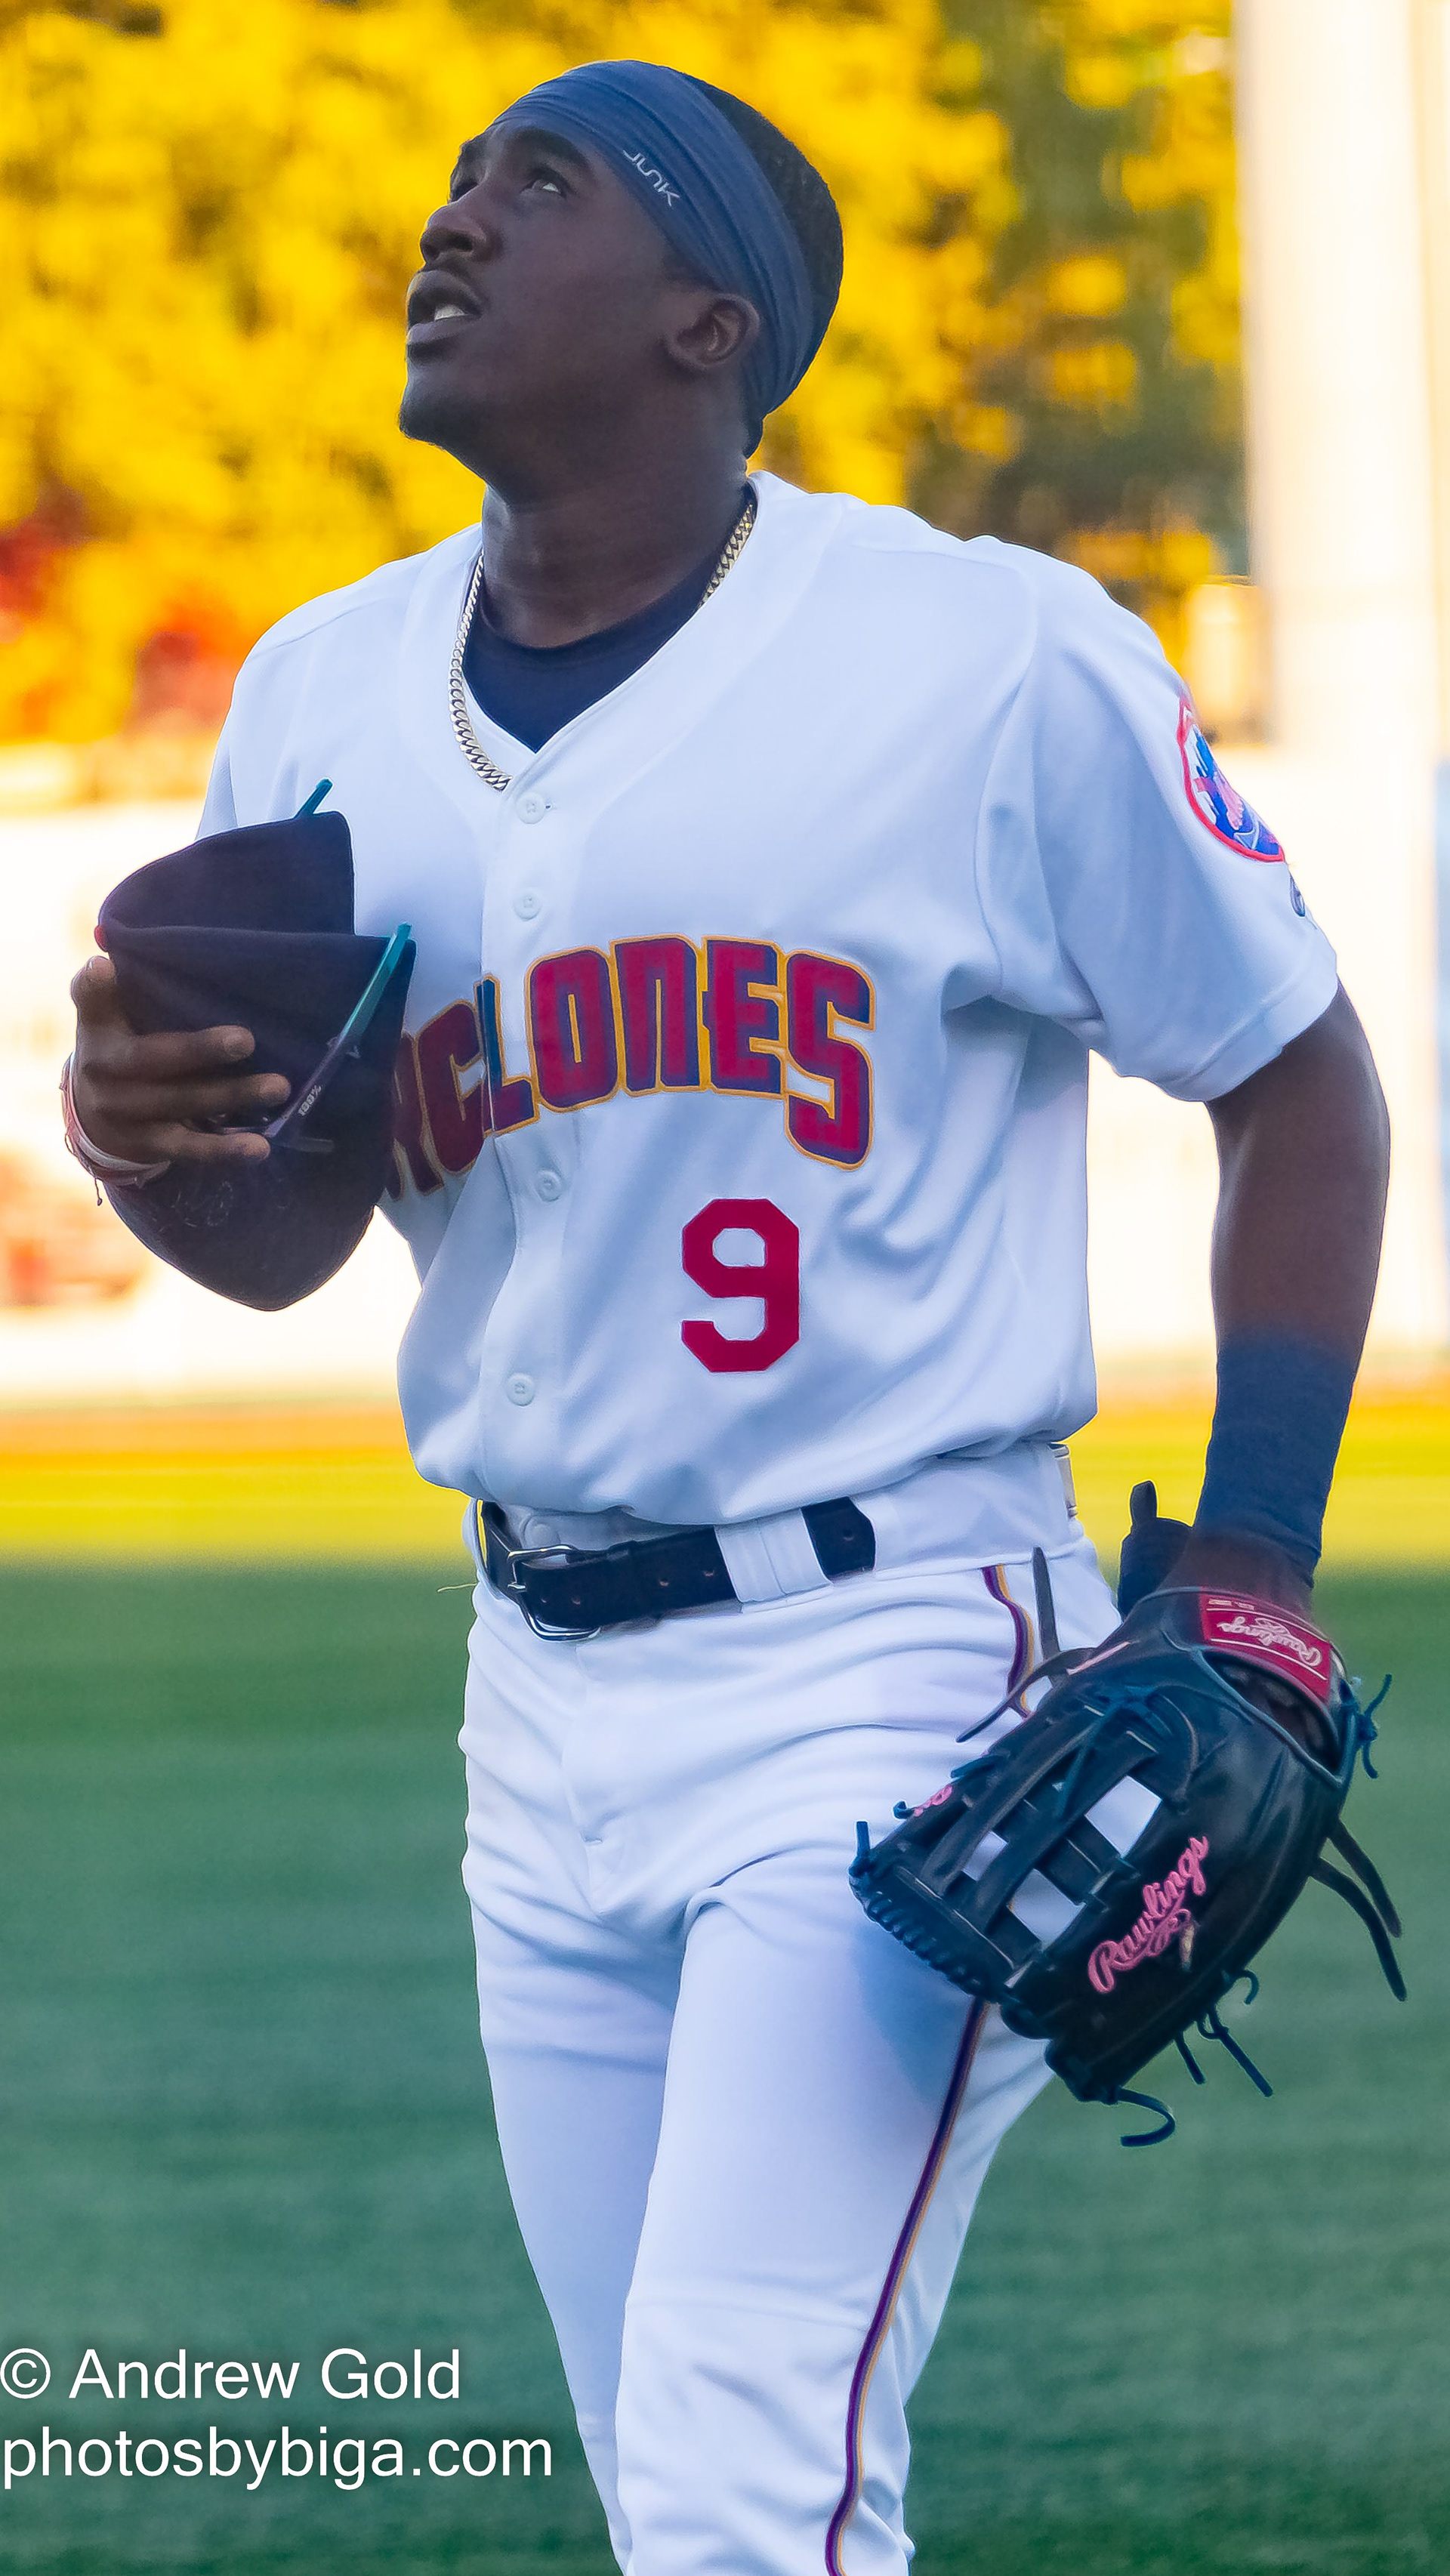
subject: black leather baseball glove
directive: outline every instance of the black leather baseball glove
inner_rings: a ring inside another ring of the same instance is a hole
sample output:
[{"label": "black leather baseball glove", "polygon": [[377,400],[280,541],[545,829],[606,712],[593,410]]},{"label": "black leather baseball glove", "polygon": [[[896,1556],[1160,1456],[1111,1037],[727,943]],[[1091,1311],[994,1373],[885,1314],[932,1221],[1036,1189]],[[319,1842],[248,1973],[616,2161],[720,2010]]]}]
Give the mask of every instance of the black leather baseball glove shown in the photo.
[{"label": "black leather baseball glove", "polygon": [[[1220,2040],[1266,2094],[1269,2088],[1222,2022],[1217,2008],[1312,1877],[1337,1890],[1365,1920],[1393,1993],[1406,1992],[1390,1941],[1402,1929],[1378,1874],[1339,1820],[1357,1762],[1377,1732],[1327,1638],[1271,1603],[1223,1591],[1183,1588],[1149,1592],[1101,1648],[1053,1655],[992,1718],[1008,1714],[1034,1682],[1051,1682],[1038,1707],[969,1762],[874,1849],[863,1824],[850,1880],[866,1912],[966,1991],[993,2001],[1012,2030],[1047,2041],[1047,2062],[1081,2100],[1135,2103],[1161,2114],[1161,2127],[1124,2138],[1132,2146],[1167,2138],[1175,2124],[1164,2104],[1127,2086],[1161,2048],[1175,2040],[1196,2083],[1203,2081],[1185,2034]],[[1126,1853],[1093,1821],[1100,1802],[1129,1780],[1139,1783],[1140,1828]],[[1360,1882],[1323,1861],[1326,1843],[1348,1862]]]}]

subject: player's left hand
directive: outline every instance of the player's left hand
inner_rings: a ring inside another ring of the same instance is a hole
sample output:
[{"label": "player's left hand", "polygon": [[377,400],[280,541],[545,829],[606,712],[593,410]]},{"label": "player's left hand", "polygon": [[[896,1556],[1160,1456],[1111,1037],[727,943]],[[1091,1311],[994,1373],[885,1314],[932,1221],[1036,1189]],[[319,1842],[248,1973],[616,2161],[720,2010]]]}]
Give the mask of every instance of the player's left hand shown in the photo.
[{"label": "player's left hand", "polygon": [[1268,1601],[1300,1618],[1310,1614],[1313,1590],[1282,1550],[1256,1538],[1195,1532],[1174,1565],[1171,1580],[1175,1585],[1237,1592]]},{"label": "player's left hand", "polygon": [[[1047,2062],[1081,2099],[1140,2102],[1174,2125],[1163,2104],[1128,2084],[1160,2049],[1177,2039],[1195,2082],[1203,2080],[1185,2034],[1220,2040],[1268,2093],[1217,2010],[1312,1876],[1345,1897],[1367,1927],[1393,1993],[1405,1995],[1392,1944],[1401,1927],[1380,1877],[1341,1820],[1356,1763],[1377,1732],[1328,1637],[1293,1613],[1222,1583],[1189,1582],[1182,1556],[1160,1586],[1141,1596],[1113,1637],[1047,1666],[1052,1687],[1023,1721],[959,1767],[937,1795],[897,1810],[898,1826],[874,1847],[863,1823],[850,1882],[869,1915],[966,1991],[996,2003],[1009,2029],[1047,2042]],[[1104,1818],[1106,1803],[1130,1778],[1150,1794],[1150,1813],[1117,1845]],[[1134,1529],[1163,1531],[1134,1493]],[[1326,1844],[1348,1863],[1352,1878],[1323,1859]],[[1066,1902],[1043,1917],[1043,1886]],[[1023,1709],[1031,1675],[1007,1705]]]},{"label": "player's left hand", "polygon": [[102,1151],[141,1163],[176,1161],[231,1163],[265,1160],[270,1149],[262,1135],[206,1124],[219,1119],[246,1119],[276,1112],[288,1098],[291,1086],[283,1075],[246,1073],[245,1061],[255,1050],[251,1031],[241,1026],[220,1026],[198,1031],[140,1035],[124,1015],[111,959],[101,954],[86,961],[70,986],[78,1017],[71,1076],[76,1112],[87,1138]]},{"label": "player's left hand", "polygon": [[1117,1599],[1124,1618],[1151,1592],[1171,1586],[1231,1591],[1268,1602],[1300,1618],[1309,1615],[1312,1589],[1283,1550],[1256,1536],[1198,1532],[1185,1523],[1158,1515],[1156,1488],[1147,1480],[1134,1486],[1130,1498],[1131,1527],[1122,1544]]}]

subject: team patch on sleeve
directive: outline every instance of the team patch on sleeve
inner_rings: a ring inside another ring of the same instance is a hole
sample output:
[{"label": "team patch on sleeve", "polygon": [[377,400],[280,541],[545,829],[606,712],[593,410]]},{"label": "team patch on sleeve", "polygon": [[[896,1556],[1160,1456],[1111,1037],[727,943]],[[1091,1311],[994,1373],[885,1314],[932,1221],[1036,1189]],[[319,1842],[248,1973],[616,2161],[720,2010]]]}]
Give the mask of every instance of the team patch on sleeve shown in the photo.
[{"label": "team patch on sleeve", "polygon": [[1242,854],[1265,862],[1283,859],[1283,847],[1259,815],[1234,788],[1222,771],[1201,729],[1191,702],[1185,698],[1180,707],[1178,738],[1188,799],[1199,819],[1220,841]]}]

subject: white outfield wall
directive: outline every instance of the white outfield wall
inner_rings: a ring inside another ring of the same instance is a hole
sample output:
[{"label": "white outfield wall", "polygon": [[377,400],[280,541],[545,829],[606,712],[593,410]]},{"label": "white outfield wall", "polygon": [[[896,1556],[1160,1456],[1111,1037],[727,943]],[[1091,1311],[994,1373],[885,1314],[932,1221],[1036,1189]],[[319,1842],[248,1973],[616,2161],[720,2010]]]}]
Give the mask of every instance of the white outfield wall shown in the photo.
[{"label": "white outfield wall", "polygon": [[[411,1261],[382,1218],[343,1275],[301,1306],[274,1317],[230,1307],[152,1262],[140,1287],[116,1303],[32,1310],[0,1307],[0,1406],[99,1400],[367,1395],[390,1391],[395,1348],[413,1298]],[[88,952],[99,897],[128,869],[192,836],[192,805],[86,807],[0,823],[0,1153],[20,1151],[99,1225],[113,1224],[60,1144],[56,1078],[70,1039],[69,976]],[[1099,1357],[1112,1374],[1205,1367],[1213,1350],[1207,1260],[1216,1171],[1207,1116],[1094,1064],[1090,1117],[1091,1287]],[[1384,814],[1383,784],[1349,793],[1341,770],[1258,749],[1229,755],[1229,771],[1285,840],[1310,904],[1341,947],[1346,977],[1397,1086],[1434,1077],[1404,1040],[1403,990],[1409,965],[1429,974],[1395,884],[1391,847],[1364,831],[1362,793]],[[1425,1354],[1439,1347],[1441,1310],[1423,1283],[1440,1279],[1438,1171],[1420,1171],[1420,1198],[1401,1180],[1401,1214],[1376,1328],[1382,1349]],[[1433,1092],[1421,1109],[1427,1133],[1436,1113]]]}]

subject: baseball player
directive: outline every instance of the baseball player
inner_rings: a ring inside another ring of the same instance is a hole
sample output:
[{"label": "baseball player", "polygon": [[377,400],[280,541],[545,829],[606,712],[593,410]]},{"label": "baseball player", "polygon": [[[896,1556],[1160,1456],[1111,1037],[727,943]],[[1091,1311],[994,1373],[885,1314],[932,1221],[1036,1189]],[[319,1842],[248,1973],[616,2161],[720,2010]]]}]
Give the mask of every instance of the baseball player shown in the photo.
[{"label": "baseball player", "polygon": [[[840,230],[826,185],[783,136],[741,101],[660,65],[591,64],[541,86],[464,146],[409,295],[404,431],[448,449],[486,484],[482,524],[287,616],[248,658],[217,756],[202,836],[294,815],[323,779],[351,828],[358,932],[415,935],[387,1212],[409,1242],[422,1284],[399,1364],[409,1442],[422,1475],[465,1494],[479,1580],[463,1733],[481,2017],[506,2168],[621,2567],[643,2576],[900,2576],[908,2396],[931,2343],[990,2154],[1044,2079],[1042,2054],[864,1918],[846,1879],[856,1833],[944,1780],[958,1735],[1018,1681],[1039,1645],[1038,1549],[1063,1645],[1099,1640],[1116,1614],[1074,1510],[1063,1442],[1095,1409],[1085,1289],[1085,1115],[1089,1050],[1211,1114],[1224,1174],[1213,1256],[1221,1383],[1203,1497],[1178,1573],[1303,1612],[1375,1275],[1388,1152],[1382,1101],[1361,1030],[1272,833],[1229,787],[1152,635],[1076,569],[746,469],[764,418],[797,384],[826,331],[840,279]],[[134,1034],[104,957],[78,975],[74,1136],[138,1234],[223,1289],[286,1080],[247,1071],[248,1028]],[[1096,1816],[1122,1848],[1134,1829],[1130,1782]]]}]

